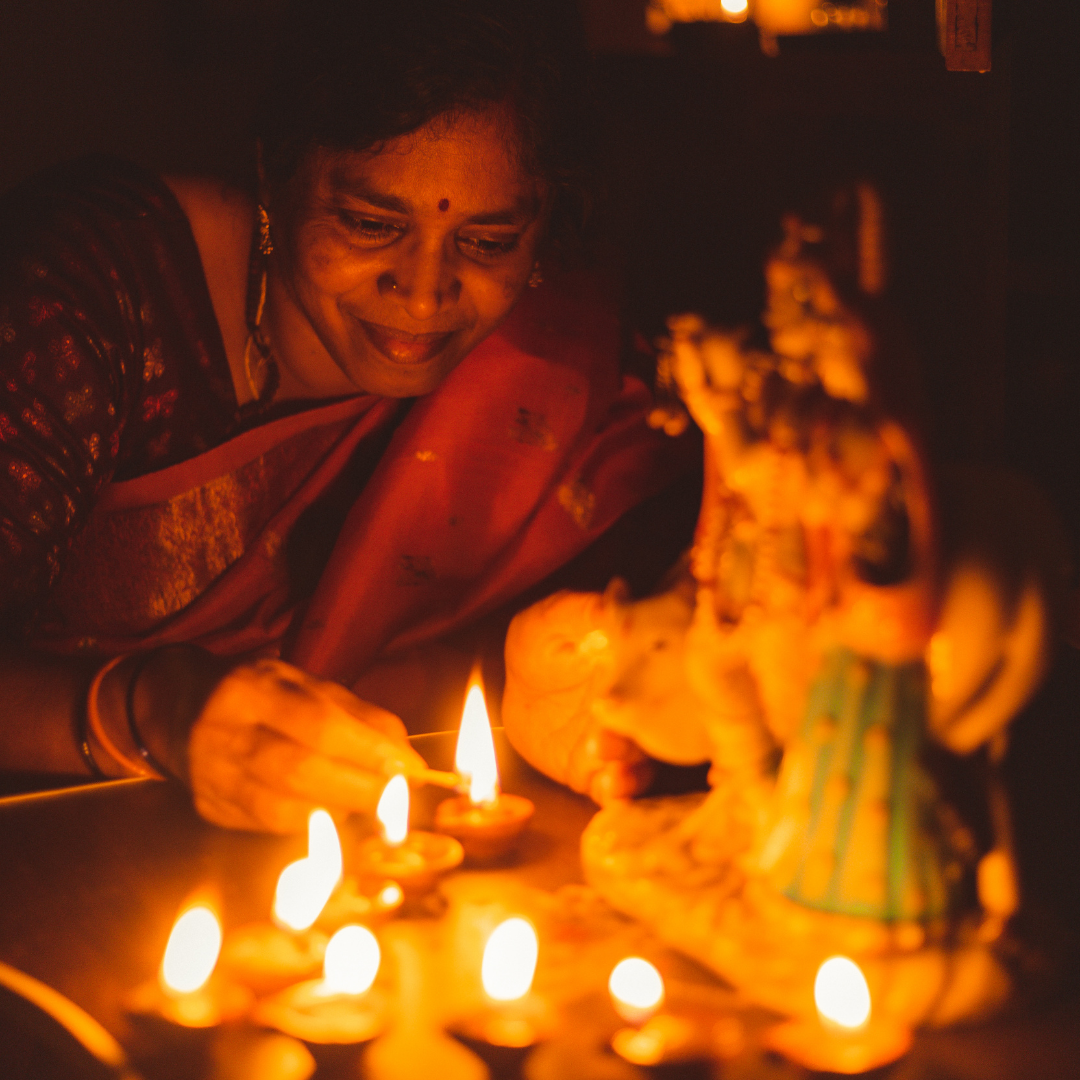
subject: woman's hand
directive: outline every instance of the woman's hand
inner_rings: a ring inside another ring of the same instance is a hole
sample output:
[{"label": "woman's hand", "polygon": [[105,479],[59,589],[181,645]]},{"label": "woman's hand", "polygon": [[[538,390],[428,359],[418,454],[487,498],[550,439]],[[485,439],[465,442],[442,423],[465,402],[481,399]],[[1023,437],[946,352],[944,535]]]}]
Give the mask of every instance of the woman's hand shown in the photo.
[{"label": "woman's hand", "polygon": [[652,778],[652,764],[630,739],[602,730],[592,706],[609,688],[615,672],[611,636],[618,631],[619,620],[612,617],[615,597],[560,591],[520,613],[511,623],[506,642],[507,680],[502,712],[507,735],[517,750],[540,771],[601,803],[643,792]]},{"label": "woman's hand", "polygon": [[338,684],[317,679],[282,661],[266,659],[234,668],[214,689],[192,728],[188,746],[188,772],[196,809],[209,821],[231,828],[289,832],[302,830],[312,809],[322,806],[335,816],[374,809],[388,779],[399,772],[408,775],[426,767],[421,757],[409,746],[401,720],[382,709],[362,701]]}]

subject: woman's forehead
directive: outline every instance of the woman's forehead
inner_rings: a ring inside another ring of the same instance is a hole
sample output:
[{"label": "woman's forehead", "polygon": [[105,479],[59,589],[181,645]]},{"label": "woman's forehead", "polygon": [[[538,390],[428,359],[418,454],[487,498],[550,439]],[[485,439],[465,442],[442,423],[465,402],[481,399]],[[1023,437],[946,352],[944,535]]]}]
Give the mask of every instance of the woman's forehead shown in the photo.
[{"label": "woman's forehead", "polygon": [[386,210],[406,213],[431,206],[474,214],[533,216],[539,211],[545,185],[522,167],[512,128],[484,117],[469,114],[454,121],[441,120],[367,150],[316,151],[311,164],[313,185],[323,197],[361,199]]}]

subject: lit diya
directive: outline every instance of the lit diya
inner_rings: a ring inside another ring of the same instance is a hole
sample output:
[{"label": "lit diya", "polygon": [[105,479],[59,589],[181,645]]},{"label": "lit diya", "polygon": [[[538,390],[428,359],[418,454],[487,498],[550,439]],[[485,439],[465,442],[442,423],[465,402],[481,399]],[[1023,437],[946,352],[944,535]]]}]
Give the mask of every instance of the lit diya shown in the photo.
[{"label": "lit diya", "polygon": [[261,1002],[252,1015],[256,1022],[312,1044],[355,1044],[369,1041],[381,1033],[387,1025],[387,1007],[382,995],[371,988],[379,971],[381,953],[378,941],[368,928],[358,925],[347,925],[336,932],[326,947],[322,978],[298,983]]},{"label": "lit diya", "polygon": [[436,827],[442,832],[457,838],[461,842],[467,858],[473,862],[491,862],[507,854],[534,813],[534,804],[527,798],[501,792],[490,723],[482,688],[475,682],[467,693],[457,744],[455,764],[458,772],[468,783],[468,793],[447,799],[440,803],[436,812]]},{"label": "lit diya", "polygon": [[611,972],[608,988],[615,1011],[630,1026],[618,1030],[611,1039],[612,1049],[626,1061],[639,1066],[660,1066],[734,1058],[744,1047],[743,1027],[735,1018],[698,1007],[664,1007],[666,991],[662,976],[652,964],[640,957],[629,957],[619,962]]},{"label": "lit diya", "polygon": [[409,789],[404,775],[397,775],[388,782],[379,801],[376,814],[381,826],[381,836],[371,837],[361,844],[358,851],[357,868],[361,876],[381,880],[391,880],[399,885],[406,899],[416,899],[430,892],[435,886],[440,875],[460,865],[464,856],[462,845],[453,837],[420,831],[408,831]]},{"label": "lit diya", "polygon": [[538,956],[538,940],[533,926],[524,918],[514,917],[499,924],[488,938],[482,959],[481,980],[487,1001],[483,1008],[453,1023],[447,1030],[494,1065],[506,1058],[499,1051],[511,1051],[510,1058],[519,1061],[527,1050],[550,1035],[554,1028],[554,1017],[548,1003],[531,992]]},{"label": "lit diya", "polygon": [[155,1018],[183,1028],[197,1029],[208,1028],[242,1017],[251,1008],[252,996],[248,990],[215,973],[222,942],[222,932],[217,916],[207,905],[190,906],[177,917],[169,937],[157,979],[142,985],[130,994],[125,1003],[129,1013],[137,1016]]},{"label": "lit diya", "polygon": [[908,1027],[888,1018],[871,1016],[871,992],[861,969],[848,957],[836,956],[825,961],[818,970],[814,987],[814,996],[818,1014],[816,1019],[793,1020],[768,1029],[763,1040],[766,1047],[811,1070],[847,1074],[861,1073],[887,1065],[903,1056],[910,1048],[912,1037]]},{"label": "lit diya", "polygon": [[326,810],[315,810],[308,819],[308,855],[286,866],[278,878],[273,907],[273,921],[245,925],[229,932],[222,953],[222,967],[258,994],[267,993],[316,974],[322,965],[328,936],[313,927],[342,878],[342,851],[334,822]]},{"label": "lit diya", "polygon": [[347,876],[333,893],[316,920],[316,927],[331,933],[344,926],[353,923],[377,924],[393,916],[401,907],[404,900],[404,892],[398,883],[392,880],[360,879]]}]

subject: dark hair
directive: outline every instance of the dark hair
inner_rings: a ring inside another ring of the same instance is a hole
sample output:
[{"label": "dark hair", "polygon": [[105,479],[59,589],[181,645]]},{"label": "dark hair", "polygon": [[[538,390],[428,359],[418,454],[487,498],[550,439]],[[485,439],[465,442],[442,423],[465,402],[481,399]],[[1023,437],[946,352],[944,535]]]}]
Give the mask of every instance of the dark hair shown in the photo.
[{"label": "dark hair", "polygon": [[571,0],[296,0],[284,20],[278,51],[255,127],[262,144],[264,176],[272,188],[289,183],[307,153],[316,148],[367,149],[414,130],[437,117],[505,105],[524,168],[553,185],[551,235],[561,241],[580,230],[590,205],[592,137],[584,47]]}]

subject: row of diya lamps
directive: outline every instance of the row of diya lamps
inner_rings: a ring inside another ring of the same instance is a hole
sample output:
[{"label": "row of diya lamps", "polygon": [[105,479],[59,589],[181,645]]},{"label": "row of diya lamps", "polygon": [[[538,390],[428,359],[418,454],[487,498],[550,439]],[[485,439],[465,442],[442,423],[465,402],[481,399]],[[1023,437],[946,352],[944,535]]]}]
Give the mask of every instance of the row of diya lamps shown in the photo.
[{"label": "row of diya lamps", "polygon": [[[157,979],[140,986],[126,998],[129,1014],[175,1029],[209,1029],[244,1018],[307,1043],[311,1047],[366,1044],[387,1029],[391,1018],[386,1000],[374,985],[382,957],[373,928],[434,890],[439,877],[468,859],[473,864],[491,863],[509,853],[535,810],[531,800],[501,792],[489,720],[480,687],[470,687],[458,739],[455,774],[428,770],[422,779],[468,790],[438,804],[435,833],[408,830],[409,784],[400,774],[388,782],[376,810],[382,833],[360,844],[357,878],[343,876],[343,854],[335,824],[326,810],[314,810],[308,822],[308,855],[286,866],[278,878],[271,921],[239,927],[224,937],[213,907],[195,902],[183,911],[172,928]],[[869,989],[859,966],[845,957],[832,957],[820,966],[815,985],[817,1020],[792,1020],[765,1031],[764,1046],[814,1070],[852,1074],[878,1068],[901,1057],[911,1045],[910,1031],[886,1019],[872,1016]],[[732,1042],[742,1043],[741,1028],[733,1040],[732,1019],[695,1008],[665,1006],[665,986],[659,971],[642,957],[627,957],[612,969],[607,986],[616,1012],[626,1025],[612,1036],[611,1048],[627,1062],[644,1067],[731,1056]],[[485,944],[480,976],[489,1007],[454,1024],[449,1031],[470,1046],[522,1052],[555,1034],[555,1011],[531,989],[540,947],[532,924],[517,916],[497,925]]]}]

